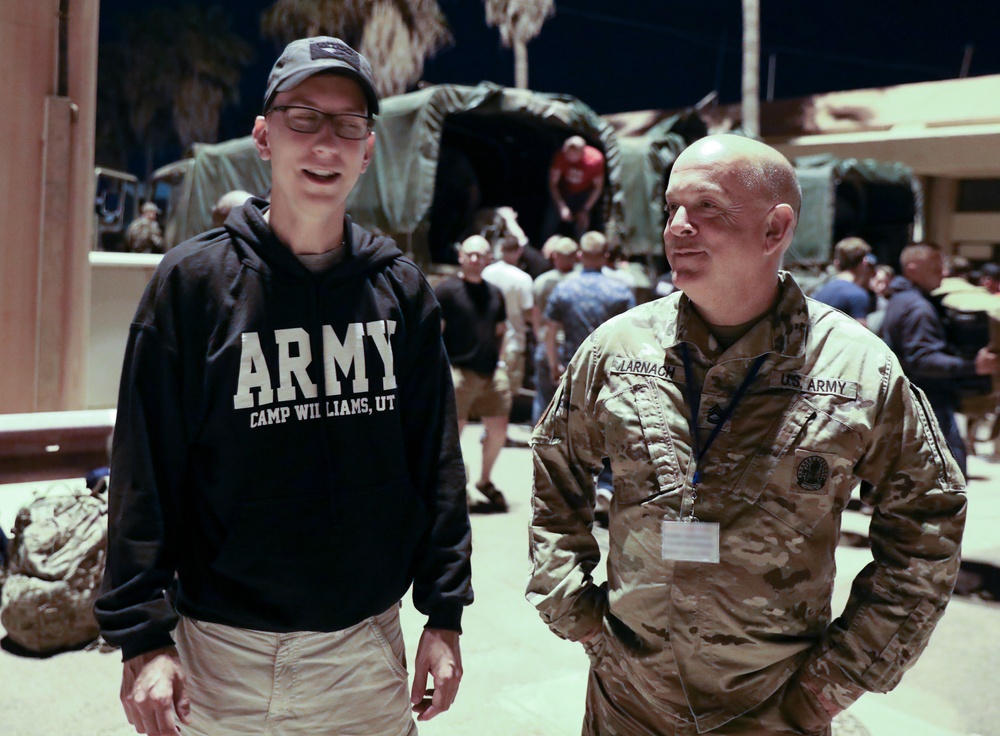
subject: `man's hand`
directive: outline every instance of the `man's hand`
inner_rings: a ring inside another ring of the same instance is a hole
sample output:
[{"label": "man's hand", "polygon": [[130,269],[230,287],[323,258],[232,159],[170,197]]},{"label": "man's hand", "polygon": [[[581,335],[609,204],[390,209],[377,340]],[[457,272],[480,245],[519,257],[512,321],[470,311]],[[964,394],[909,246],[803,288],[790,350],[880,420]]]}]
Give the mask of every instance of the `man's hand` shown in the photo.
[{"label": "man's hand", "polygon": [[560,217],[563,222],[571,222],[573,219],[573,214],[570,208],[564,203],[559,205],[559,209]]},{"label": "man's hand", "polygon": [[[414,678],[411,693],[411,703],[419,721],[429,720],[449,709],[455,699],[463,672],[462,668],[459,641],[460,634],[455,631],[428,628],[423,631],[418,646],[414,668]],[[428,674],[433,678],[434,688],[427,689]]]},{"label": "man's hand", "polygon": [[180,736],[175,717],[183,724],[189,724],[190,704],[186,691],[186,679],[182,670],[178,653],[174,647],[168,647],[137,656],[124,662],[120,697],[128,720],[138,733],[153,736]]},{"label": "man's hand", "polygon": [[977,354],[975,360],[975,366],[977,375],[991,375],[1000,373],[1000,356],[986,348],[981,348]]}]

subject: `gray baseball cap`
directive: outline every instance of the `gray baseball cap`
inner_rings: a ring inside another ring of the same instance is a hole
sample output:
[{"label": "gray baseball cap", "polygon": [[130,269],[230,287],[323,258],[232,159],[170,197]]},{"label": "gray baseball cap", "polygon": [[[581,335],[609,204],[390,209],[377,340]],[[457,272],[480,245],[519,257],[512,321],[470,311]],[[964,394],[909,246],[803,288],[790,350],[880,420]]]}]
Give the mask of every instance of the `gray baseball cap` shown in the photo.
[{"label": "gray baseball cap", "polygon": [[322,72],[334,72],[352,78],[360,85],[366,96],[369,116],[379,113],[379,103],[373,80],[371,67],[367,59],[340,39],[324,36],[295,40],[288,45],[276,62],[269,76],[263,109],[266,114],[278,93],[292,89],[314,74]]}]

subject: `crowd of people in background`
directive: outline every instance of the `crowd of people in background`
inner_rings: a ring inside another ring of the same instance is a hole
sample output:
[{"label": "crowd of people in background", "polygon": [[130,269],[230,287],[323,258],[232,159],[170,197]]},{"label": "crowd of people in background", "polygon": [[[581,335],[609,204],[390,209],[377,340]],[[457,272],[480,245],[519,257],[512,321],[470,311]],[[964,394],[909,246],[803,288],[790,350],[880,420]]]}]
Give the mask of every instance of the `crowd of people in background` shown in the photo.
[{"label": "crowd of people in background", "polygon": [[[630,262],[599,230],[589,230],[592,210],[603,192],[604,156],[578,136],[570,136],[559,149],[550,164],[550,212],[542,232],[554,232],[540,249],[530,244],[512,207],[493,209],[494,243],[477,234],[457,244],[459,272],[437,288],[438,297],[454,317],[450,329],[445,319],[445,336],[455,373],[461,425],[471,416],[484,422],[482,475],[475,486],[484,497],[471,505],[474,511],[506,512],[507,501],[491,479],[492,468],[507,439],[507,430],[515,399],[525,391],[532,396],[530,421],[536,424],[553,397],[560,375],[581,342],[603,322],[647,299],[666,296],[676,290],[670,270],[653,278],[642,264]],[[997,365],[983,345],[956,350],[943,297],[956,292],[995,296],[1000,305],[1000,263],[974,265],[963,256],[944,257],[934,244],[913,244],[902,251],[899,274],[890,264],[878,263],[868,242],[853,235],[835,244],[831,276],[810,295],[816,300],[840,310],[888,342],[912,378],[925,392],[960,467],[965,471],[967,443],[963,442],[954,416],[960,409],[960,388],[954,379],[991,375]],[[147,201],[127,232],[128,249],[140,253],[162,253],[164,243],[157,205]],[[222,227],[229,212],[253,195],[237,189],[222,196],[213,209],[213,227]],[[609,470],[599,476],[600,522],[611,492]]]},{"label": "crowd of people in background", "polygon": [[[497,238],[494,249],[483,236],[471,236],[457,246],[461,270],[437,289],[445,314],[445,338],[452,361],[461,422],[478,417],[484,422],[482,474],[474,486],[483,497],[470,505],[474,512],[506,512],[506,497],[491,481],[491,470],[505,442],[508,426],[518,396],[531,395],[530,422],[536,425],[551,402],[566,365],[590,334],[606,321],[648,299],[666,296],[676,290],[670,270],[653,280],[640,265],[626,261],[601,232],[591,229],[578,238],[558,234],[550,236],[539,251],[532,246],[516,224],[517,213],[503,207],[509,231]],[[901,362],[909,378],[923,390],[961,469],[966,470],[966,447],[954,415],[960,411],[961,385],[956,379],[992,375],[1000,364],[986,345],[986,333],[978,344],[956,346],[943,298],[955,290],[994,296],[1000,305],[1000,265],[988,263],[975,270],[964,257],[944,258],[937,246],[925,243],[911,244],[901,252],[899,273],[889,264],[878,263],[868,242],[854,235],[836,243],[831,277],[813,292],[812,298],[838,309],[883,338]],[[605,523],[613,488],[608,463],[597,477],[597,523]],[[470,359],[472,344],[485,353],[478,362]],[[478,309],[476,320],[467,320]]]},{"label": "crowd of people in background", "polygon": [[[994,375],[1000,366],[997,355],[986,346],[989,338],[986,312],[1000,310],[999,283],[1000,266],[990,262],[975,271],[967,259],[958,256],[947,261],[936,244],[912,243],[900,251],[900,274],[889,265],[877,263],[867,242],[857,236],[842,239],[835,247],[834,277],[815,291],[812,298],[841,310],[882,337],[896,355],[909,379],[923,390],[951,451],[964,474],[967,469],[968,441],[962,437],[956,418],[961,408],[963,380]],[[977,294],[980,298],[962,303],[963,310],[984,313],[978,334],[957,336],[951,326],[957,311],[947,300],[952,293]],[[984,391],[993,389],[987,381]]]}]

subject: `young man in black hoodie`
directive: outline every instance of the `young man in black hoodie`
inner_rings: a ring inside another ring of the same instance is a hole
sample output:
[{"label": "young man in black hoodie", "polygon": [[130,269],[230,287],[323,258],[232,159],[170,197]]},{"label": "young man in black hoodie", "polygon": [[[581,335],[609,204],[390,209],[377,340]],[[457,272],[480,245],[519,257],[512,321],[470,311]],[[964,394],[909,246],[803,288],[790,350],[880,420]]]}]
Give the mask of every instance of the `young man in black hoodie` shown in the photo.
[{"label": "young man in black hoodie", "polygon": [[[264,108],[252,131],[260,156],[272,163],[272,202],[253,199],[233,210],[223,227],[170,250],[155,273],[134,318],[124,365],[112,462],[107,569],[96,611],[105,639],[124,650],[122,703],[136,731],[154,736],[201,734],[414,734],[411,709],[424,721],[449,708],[462,675],[459,638],[462,609],[471,602],[470,532],[450,370],[442,342],[440,308],[423,275],[387,238],[376,238],[346,217],[346,199],[372,158],[377,99],[368,62],[338,39],[321,37],[290,43],[270,73]],[[412,582],[415,606],[429,618],[419,644],[409,694],[397,605]]]}]

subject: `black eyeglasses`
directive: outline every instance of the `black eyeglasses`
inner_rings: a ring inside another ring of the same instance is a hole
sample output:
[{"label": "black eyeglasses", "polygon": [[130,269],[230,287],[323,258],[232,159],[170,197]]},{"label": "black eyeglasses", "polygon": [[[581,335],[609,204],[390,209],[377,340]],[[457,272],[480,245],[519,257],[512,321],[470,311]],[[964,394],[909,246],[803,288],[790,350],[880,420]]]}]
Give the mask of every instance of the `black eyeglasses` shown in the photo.
[{"label": "black eyeglasses", "polygon": [[339,137],[350,140],[361,140],[367,137],[372,130],[373,120],[365,115],[350,113],[326,113],[309,107],[299,106],[275,106],[270,109],[267,114],[274,112],[282,112],[287,127],[296,132],[311,134],[317,133],[325,120],[329,121],[335,134]]}]

